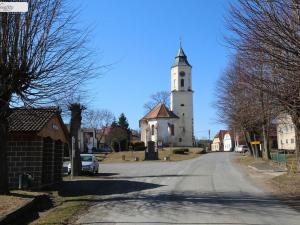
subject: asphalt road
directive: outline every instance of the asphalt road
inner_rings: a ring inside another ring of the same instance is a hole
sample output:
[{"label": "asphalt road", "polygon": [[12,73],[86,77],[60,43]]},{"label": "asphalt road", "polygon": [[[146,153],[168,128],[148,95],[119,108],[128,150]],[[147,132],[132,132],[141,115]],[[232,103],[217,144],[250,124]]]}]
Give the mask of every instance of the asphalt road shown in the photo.
[{"label": "asphalt road", "polygon": [[149,225],[158,224],[227,224],[254,225],[300,225],[300,213],[276,200],[248,181],[246,177],[232,161],[234,153],[211,153],[191,160],[176,162],[149,162],[114,164],[104,164],[100,166],[102,180],[105,187],[99,198],[93,202],[93,206],[84,214],[79,217],[78,224],[101,224],[109,225],[116,224],[120,225],[133,224]]}]

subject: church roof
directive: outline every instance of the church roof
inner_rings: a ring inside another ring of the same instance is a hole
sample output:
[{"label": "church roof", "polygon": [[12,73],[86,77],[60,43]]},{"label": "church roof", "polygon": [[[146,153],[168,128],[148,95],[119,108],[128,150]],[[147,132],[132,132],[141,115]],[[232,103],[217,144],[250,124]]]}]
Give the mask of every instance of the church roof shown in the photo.
[{"label": "church roof", "polygon": [[172,66],[172,67],[181,66],[187,66],[192,67],[189,63],[187,59],[187,57],[184,52],[182,47],[180,45],[180,47],[175,58],[175,61],[173,65]]},{"label": "church roof", "polygon": [[162,118],[180,118],[176,115],[165,106],[165,104],[161,103],[160,103],[157,105],[140,120],[144,120],[153,119]]}]

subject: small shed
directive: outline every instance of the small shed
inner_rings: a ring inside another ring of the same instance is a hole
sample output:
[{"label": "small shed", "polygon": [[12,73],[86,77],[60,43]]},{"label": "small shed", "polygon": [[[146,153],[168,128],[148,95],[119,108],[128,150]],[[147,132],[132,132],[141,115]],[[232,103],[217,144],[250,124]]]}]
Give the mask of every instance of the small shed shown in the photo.
[{"label": "small shed", "polygon": [[12,113],[9,117],[9,136],[7,153],[8,157],[8,169],[9,187],[13,189],[18,187],[19,175],[26,173],[30,174],[33,178],[32,188],[36,188],[39,189],[62,181],[62,170],[64,149],[68,147],[68,132],[62,120],[59,109],[55,107],[49,108],[18,108],[12,109]]}]

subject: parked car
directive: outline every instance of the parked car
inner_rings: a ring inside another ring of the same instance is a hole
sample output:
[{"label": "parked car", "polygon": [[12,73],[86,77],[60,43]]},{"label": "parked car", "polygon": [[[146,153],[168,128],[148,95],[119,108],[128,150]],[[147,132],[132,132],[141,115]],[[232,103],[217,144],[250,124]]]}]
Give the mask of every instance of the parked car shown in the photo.
[{"label": "parked car", "polygon": [[67,175],[71,174],[71,162],[69,161],[64,161],[63,164],[63,174]]},{"label": "parked car", "polygon": [[249,151],[249,150],[248,146],[244,145],[239,145],[235,147],[235,152],[244,152],[242,153]]},{"label": "parked car", "polygon": [[95,174],[98,173],[99,165],[99,163],[95,155],[91,154],[80,154],[82,166],[82,172],[87,172]]},{"label": "parked car", "polygon": [[111,147],[109,146],[104,146],[106,147],[99,148],[99,152],[104,153],[111,153],[113,151]]}]

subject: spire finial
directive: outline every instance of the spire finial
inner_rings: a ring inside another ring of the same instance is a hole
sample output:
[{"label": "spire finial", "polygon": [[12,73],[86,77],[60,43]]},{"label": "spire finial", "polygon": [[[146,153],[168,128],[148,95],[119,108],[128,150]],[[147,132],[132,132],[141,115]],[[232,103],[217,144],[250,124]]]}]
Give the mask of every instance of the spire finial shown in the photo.
[{"label": "spire finial", "polygon": [[180,35],[179,39],[180,43],[180,48],[182,48],[182,37]]}]

